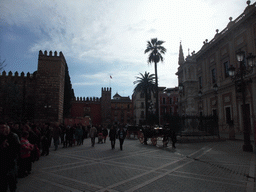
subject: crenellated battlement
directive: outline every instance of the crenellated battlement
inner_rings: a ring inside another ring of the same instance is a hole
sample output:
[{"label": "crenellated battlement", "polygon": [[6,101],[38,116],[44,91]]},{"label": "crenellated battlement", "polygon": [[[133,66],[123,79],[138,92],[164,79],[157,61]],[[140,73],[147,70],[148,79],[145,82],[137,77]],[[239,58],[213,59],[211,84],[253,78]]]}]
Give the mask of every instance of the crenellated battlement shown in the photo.
[{"label": "crenellated battlement", "polygon": [[106,87],[108,88],[104,87],[102,87],[102,93],[103,91],[106,92],[111,92],[111,88]]},{"label": "crenellated battlement", "polygon": [[63,54],[60,50],[59,55],[58,55],[57,51],[54,52],[54,56],[52,51],[49,51],[49,55],[48,53],[45,49],[44,53],[41,49],[39,52],[39,58],[41,56],[56,57],[63,57]]},{"label": "crenellated battlement", "polygon": [[73,102],[100,102],[100,98],[96,97],[85,97],[87,98],[83,97],[74,97],[73,100]]},{"label": "crenellated battlement", "polygon": [[66,63],[66,61],[64,56],[62,52],[60,50],[59,54],[57,51],[51,52],[53,51],[49,51],[49,52],[45,50],[44,52],[41,50],[40,49],[38,59],[41,60],[49,60],[53,61],[56,60],[54,61],[59,60],[63,60],[64,63]]},{"label": "crenellated battlement", "polygon": [[0,77],[10,77],[8,78],[13,77],[13,78],[15,77],[28,78],[32,78],[30,79],[35,78],[36,78],[36,73],[37,73],[36,71],[33,73],[32,74],[28,72],[25,77],[25,73],[23,72],[20,73],[20,75],[17,71],[13,74],[12,70],[11,72],[10,70],[7,75],[6,71],[2,71],[4,72],[0,73]]}]

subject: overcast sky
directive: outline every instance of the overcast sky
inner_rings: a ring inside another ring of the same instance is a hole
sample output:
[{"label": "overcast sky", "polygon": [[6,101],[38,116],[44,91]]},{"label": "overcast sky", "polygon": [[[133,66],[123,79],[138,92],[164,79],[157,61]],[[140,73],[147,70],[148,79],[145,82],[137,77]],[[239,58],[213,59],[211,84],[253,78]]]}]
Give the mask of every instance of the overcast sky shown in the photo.
[{"label": "overcast sky", "polygon": [[178,54],[180,41],[182,44],[185,56],[190,52],[200,50],[205,39],[212,40],[218,28],[221,32],[227,25],[230,17],[236,18],[243,12],[247,5],[245,0],[127,0],[4,0],[0,0],[0,42],[1,46],[0,55],[2,61],[6,60],[6,71],[32,73],[37,70],[38,54],[39,50],[63,52],[69,68],[69,72],[76,97],[101,97],[101,87],[112,87],[112,96],[117,92],[122,96],[131,96],[134,88],[134,82],[139,73],[149,72],[154,74],[154,65],[148,65],[147,56],[144,52],[148,40],[155,37],[166,42],[162,45],[167,49],[164,62],[158,64],[159,86],[174,87],[178,85],[176,73],[178,66]]}]

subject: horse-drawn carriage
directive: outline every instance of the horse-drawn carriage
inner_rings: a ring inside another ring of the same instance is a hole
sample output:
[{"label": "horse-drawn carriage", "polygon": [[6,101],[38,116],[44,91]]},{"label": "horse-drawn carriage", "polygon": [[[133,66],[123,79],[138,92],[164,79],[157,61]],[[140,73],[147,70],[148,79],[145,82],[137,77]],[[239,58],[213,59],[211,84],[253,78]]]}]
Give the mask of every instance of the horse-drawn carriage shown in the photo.
[{"label": "horse-drawn carriage", "polygon": [[141,127],[139,126],[128,126],[126,127],[127,131],[126,129],[127,135],[126,137],[129,138],[135,138],[137,135],[137,138],[139,138]]},{"label": "horse-drawn carriage", "polygon": [[154,127],[150,127],[147,126],[143,127],[138,135],[139,141],[142,143],[147,144],[148,139],[152,139],[151,140],[152,145],[157,145],[157,141],[159,140],[162,141],[164,147],[166,147],[168,143],[169,137],[173,138],[173,133],[171,129],[168,127],[160,127],[158,126]]}]

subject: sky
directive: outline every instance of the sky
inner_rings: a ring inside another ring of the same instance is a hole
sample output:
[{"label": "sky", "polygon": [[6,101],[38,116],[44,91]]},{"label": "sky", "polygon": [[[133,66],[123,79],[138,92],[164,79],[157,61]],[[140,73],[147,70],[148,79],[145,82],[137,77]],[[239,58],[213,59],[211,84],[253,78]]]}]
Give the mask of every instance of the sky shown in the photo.
[{"label": "sky", "polygon": [[0,53],[1,61],[5,61],[5,71],[32,73],[37,70],[38,56],[39,50],[55,51],[63,53],[67,62],[72,85],[76,97],[101,97],[101,87],[112,87],[112,96],[116,94],[131,98],[135,86],[133,83],[139,75],[148,72],[154,75],[154,65],[147,63],[148,54],[144,54],[148,41],[154,38],[165,41],[163,45],[167,50],[162,63],[158,63],[158,72],[159,86],[168,88],[178,86],[177,73],[179,45],[181,41],[185,57],[193,51],[198,52],[206,39],[211,40],[216,33],[216,29],[223,30],[227,25],[231,16],[234,20],[243,12],[247,5],[245,0],[125,0],[0,0]]}]

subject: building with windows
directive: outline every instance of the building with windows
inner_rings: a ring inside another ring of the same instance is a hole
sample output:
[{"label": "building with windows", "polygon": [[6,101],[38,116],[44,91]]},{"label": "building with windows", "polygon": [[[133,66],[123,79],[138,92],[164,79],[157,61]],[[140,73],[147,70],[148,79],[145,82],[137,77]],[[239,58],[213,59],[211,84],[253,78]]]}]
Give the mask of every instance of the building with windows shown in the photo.
[{"label": "building with windows", "polygon": [[[168,119],[169,115],[176,115],[178,112],[178,95],[179,97],[178,87],[173,88],[159,87],[159,113],[160,125],[164,125],[164,124],[168,123]],[[134,92],[132,98],[133,102],[133,106],[134,124],[139,125],[145,125],[151,122],[146,122],[146,112],[145,97],[144,93],[140,92]],[[148,105],[149,109],[148,112],[151,119],[155,113],[156,109],[156,98],[155,98],[153,93],[152,92],[148,99]]]},{"label": "building with windows", "polygon": [[159,93],[159,102],[160,114],[160,124],[163,125],[164,125],[170,122],[169,121],[170,116],[174,115],[178,115],[178,102],[179,94],[178,87],[173,87],[175,88],[167,88],[163,90],[163,91]]},{"label": "building with windows", "polygon": [[133,118],[132,101],[129,97],[123,97],[116,93],[111,100],[111,122],[114,124],[122,124],[124,125],[133,123],[132,118]]},{"label": "building with windows", "polygon": [[[177,73],[179,85],[182,90],[180,93],[179,105],[180,109],[179,111],[180,115],[218,115],[219,125],[219,131],[234,134],[243,132],[243,112],[242,108],[243,102],[243,94],[245,99],[245,113],[248,129],[253,133],[253,126],[255,129],[256,121],[256,67],[252,68],[248,66],[247,55],[256,55],[256,3],[250,6],[250,1],[247,1],[248,5],[245,9],[243,13],[234,20],[230,17],[226,28],[221,31],[217,30],[215,36],[211,41],[205,40],[203,46],[197,53],[193,52],[184,59],[182,45],[180,45],[179,62],[179,67]],[[242,72],[238,70],[241,63],[236,60],[236,52],[243,51],[245,58],[242,62],[244,68],[250,69],[250,72],[244,74],[244,91],[241,93],[241,78],[234,81],[229,75],[229,70],[232,65],[237,69],[237,73]]]},{"label": "building with windows", "polygon": [[[145,98],[145,94],[142,92],[134,92],[132,96],[133,110],[133,117],[134,123],[135,125],[139,125],[146,124],[146,111]],[[155,113],[155,98],[152,92],[149,96],[148,100],[149,106],[149,113]]]}]

